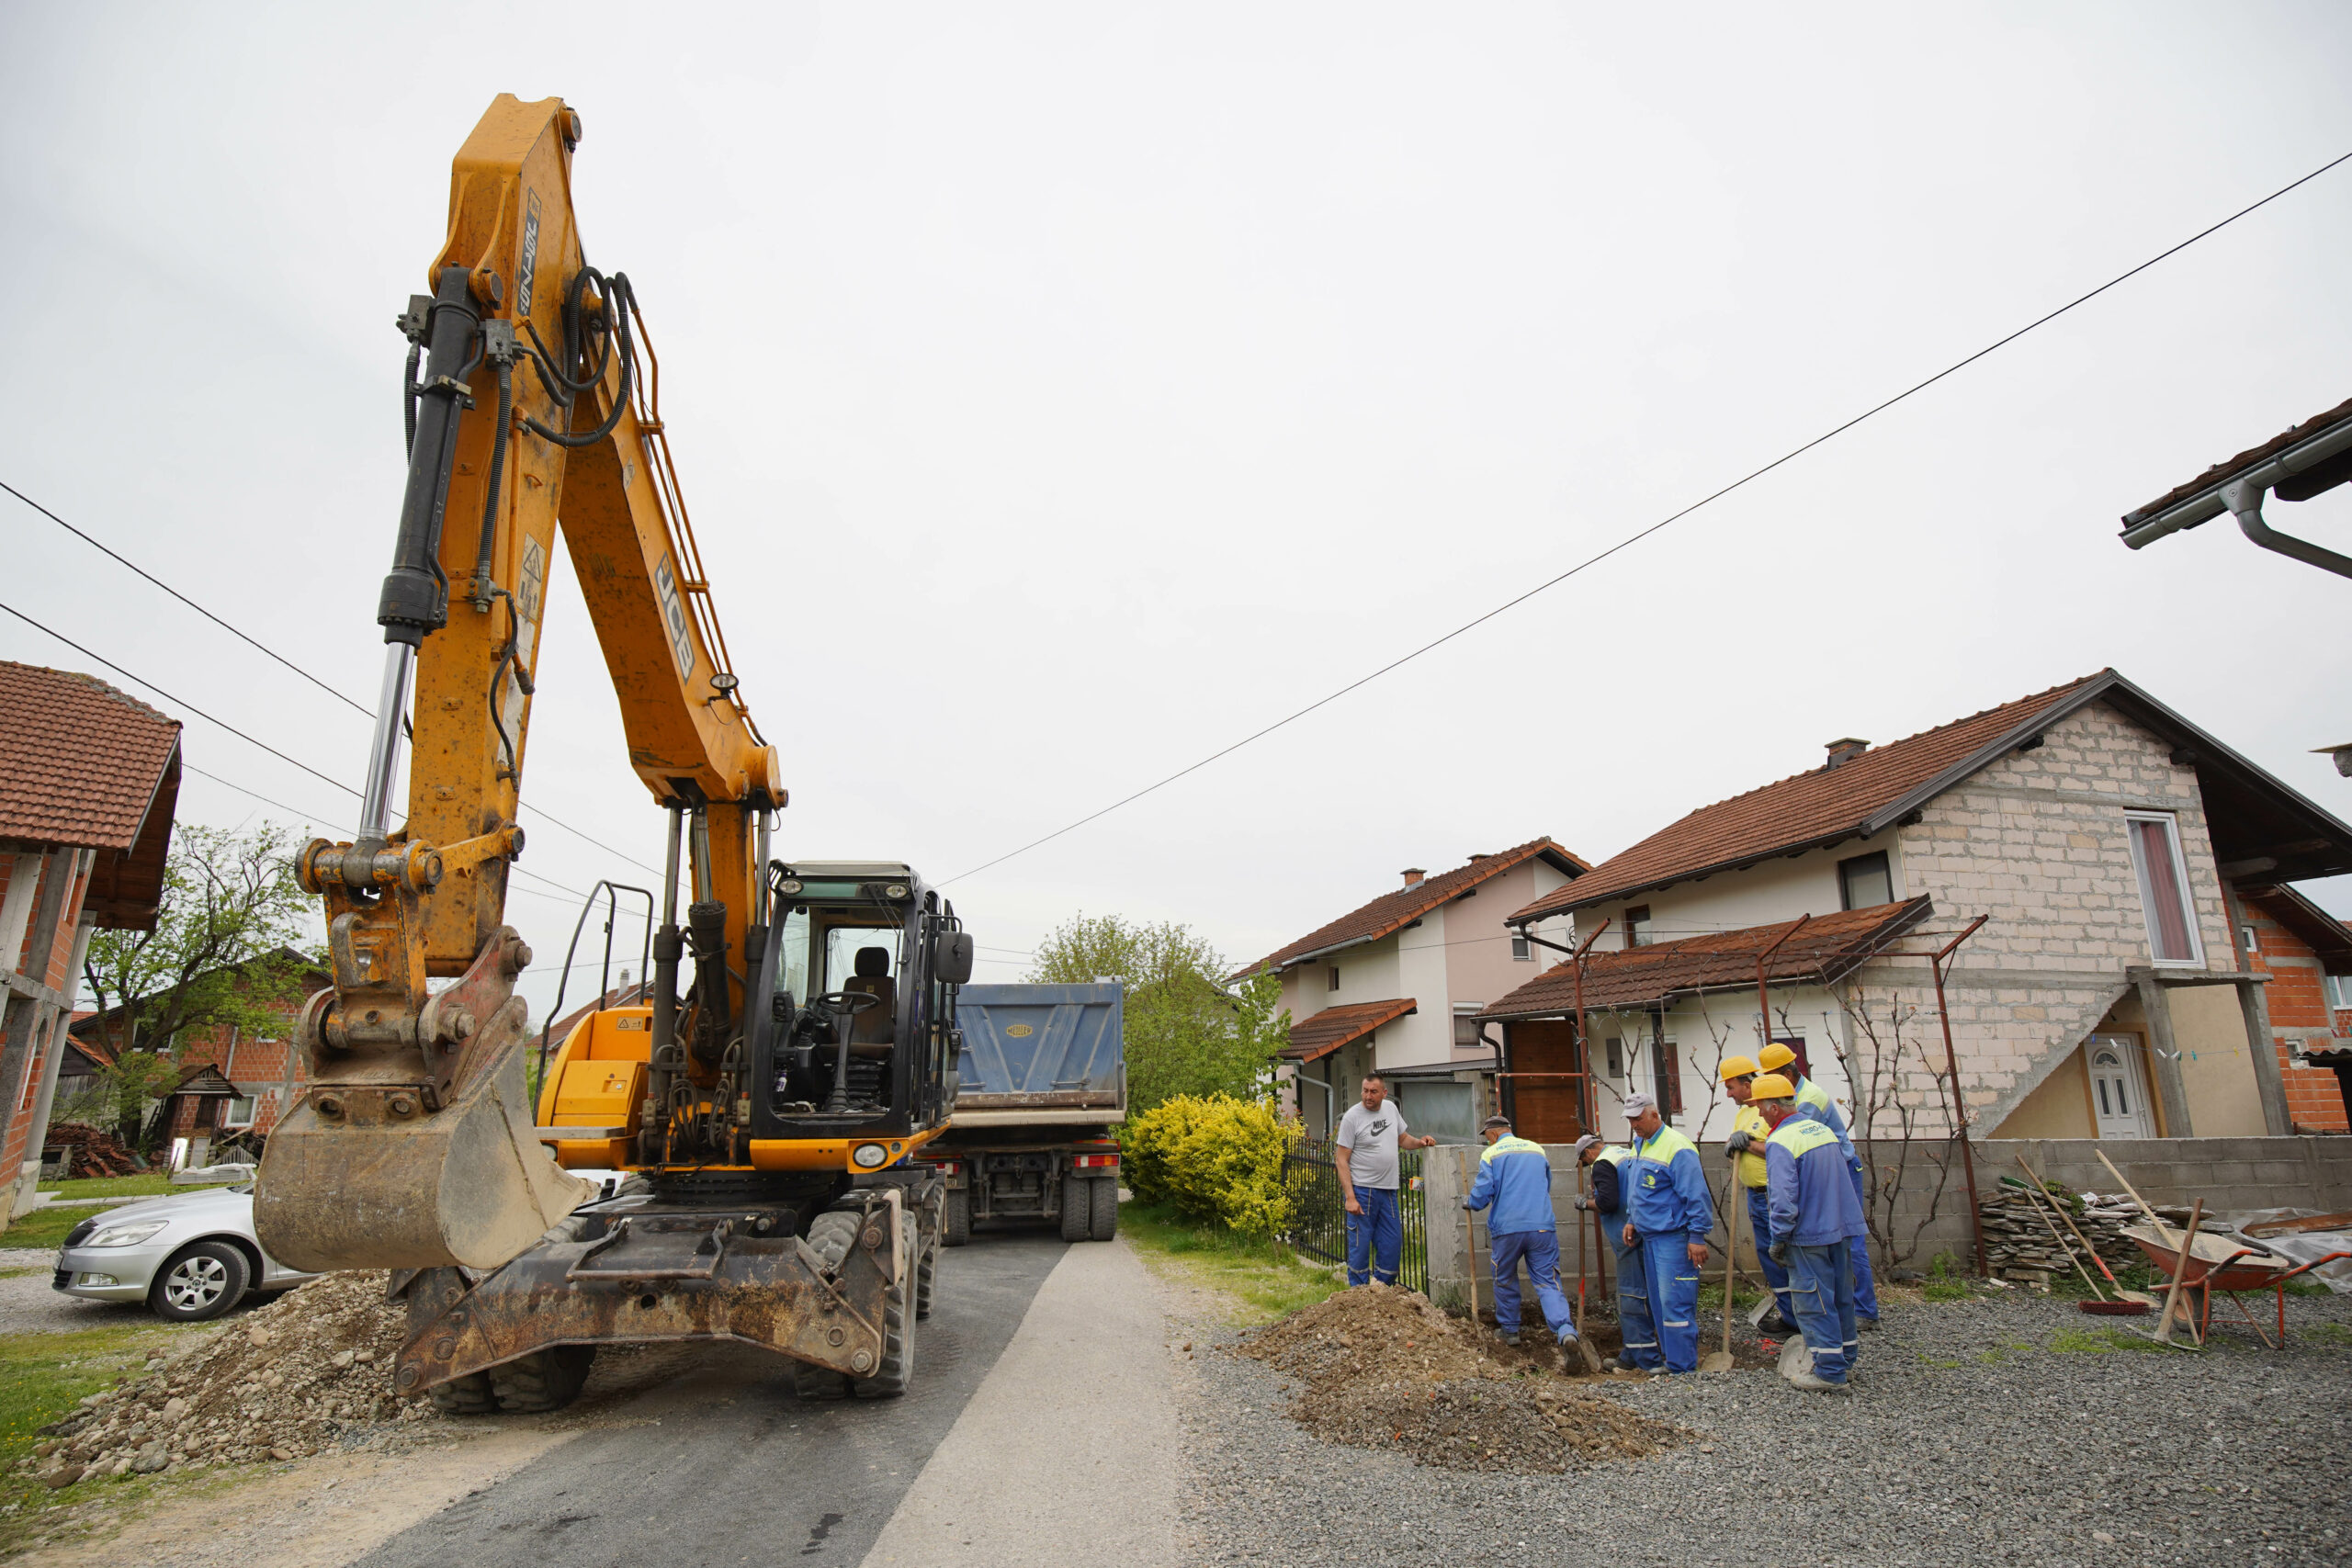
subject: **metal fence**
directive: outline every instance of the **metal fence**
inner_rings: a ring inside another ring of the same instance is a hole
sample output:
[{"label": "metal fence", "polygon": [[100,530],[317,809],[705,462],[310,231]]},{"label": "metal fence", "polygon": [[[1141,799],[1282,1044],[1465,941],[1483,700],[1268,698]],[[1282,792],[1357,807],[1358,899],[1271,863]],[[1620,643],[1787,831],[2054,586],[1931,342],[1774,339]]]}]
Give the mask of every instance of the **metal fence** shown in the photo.
[{"label": "metal fence", "polygon": [[[1296,1145],[1285,1158],[1284,1177],[1291,1213],[1282,1238],[1299,1252],[1334,1263],[1346,1262],[1346,1213],[1329,1142],[1308,1140]],[[1403,1287],[1426,1293],[1429,1285],[1428,1242],[1421,1152],[1400,1152],[1398,1201],[1402,1236],[1398,1282]]]}]

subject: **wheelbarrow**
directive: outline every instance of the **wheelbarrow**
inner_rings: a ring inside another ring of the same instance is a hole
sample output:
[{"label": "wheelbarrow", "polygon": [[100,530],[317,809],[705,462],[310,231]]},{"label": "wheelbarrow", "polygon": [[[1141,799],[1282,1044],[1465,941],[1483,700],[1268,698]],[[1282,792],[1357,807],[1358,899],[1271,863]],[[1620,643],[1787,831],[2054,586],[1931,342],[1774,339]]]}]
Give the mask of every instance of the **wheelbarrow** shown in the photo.
[{"label": "wheelbarrow", "polygon": [[[2285,1347],[2284,1285],[2298,1276],[2339,1258],[2352,1256],[2352,1252],[2335,1252],[2296,1267],[2255,1245],[2200,1232],[2179,1278],[2183,1292],[2190,1298],[2190,1310],[2199,1342],[2205,1339],[2210,1324],[2212,1294],[2217,1291],[2228,1298],[2238,1317],[2232,1321],[2248,1328],[2267,1349]],[[2154,1224],[2124,1228],[2122,1234],[2131,1238],[2168,1279],[2182,1268],[2183,1232]],[[2275,1295],[2277,1340],[2275,1344],[2240,1297],[2267,1290]]]}]

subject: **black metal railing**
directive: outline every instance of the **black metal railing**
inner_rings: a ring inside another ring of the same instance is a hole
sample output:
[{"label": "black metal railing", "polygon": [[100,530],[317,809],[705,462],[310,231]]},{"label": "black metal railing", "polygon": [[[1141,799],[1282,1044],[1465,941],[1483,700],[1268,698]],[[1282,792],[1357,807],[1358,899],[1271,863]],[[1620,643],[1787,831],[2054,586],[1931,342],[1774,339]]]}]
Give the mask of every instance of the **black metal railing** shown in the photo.
[{"label": "black metal railing", "polygon": [[[1298,1143],[1285,1157],[1284,1179],[1291,1212],[1281,1239],[1300,1252],[1335,1264],[1347,1261],[1346,1213],[1329,1142],[1310,1140]],[[1421,1152],[1408,1151],[1399,1154],[1398,1203],[1402,1238],[1398,1281],[1403,1287],[1426,1293],[1429,1285],[1428,1240]]]}]

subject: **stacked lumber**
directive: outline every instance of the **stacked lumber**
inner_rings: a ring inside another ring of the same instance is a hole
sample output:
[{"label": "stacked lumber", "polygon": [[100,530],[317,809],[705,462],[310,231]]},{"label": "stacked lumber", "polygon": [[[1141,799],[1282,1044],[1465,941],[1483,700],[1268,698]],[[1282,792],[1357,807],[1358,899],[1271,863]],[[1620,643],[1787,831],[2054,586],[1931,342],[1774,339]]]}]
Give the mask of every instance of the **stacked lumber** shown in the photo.
[{"label": "stacked lumber", "polygon": [[59,1173],[61,1179],[129,1176],[145,1168],[146,1162],[109,1133],[83,1122],[52,1122],[43,1142],[45,1149],[64,1149],[65,1157]]},{"label": "stacked lumber", "polygon": [[[2047,1287],[2054,1276],[2072,1275],[2077,1255],[2084,1269],[2097,1279],[2099,1269],[2064,1222],[2044,1204],[2037,1216],[2038,1197],[2021,1182],[2003,1177],[1997,1190],[1983,1196],[1978,1209],[1984,1236],[1988,1270],[1996,1277],[2037,1287]],[[2137,1247],[2121,1230],[2142,1218],[2127,1200],[2116,1201],[2074,1193],[2053,1182],[2050,1190],[2074,1224],[2111,1270],[2144,1261]]]}]

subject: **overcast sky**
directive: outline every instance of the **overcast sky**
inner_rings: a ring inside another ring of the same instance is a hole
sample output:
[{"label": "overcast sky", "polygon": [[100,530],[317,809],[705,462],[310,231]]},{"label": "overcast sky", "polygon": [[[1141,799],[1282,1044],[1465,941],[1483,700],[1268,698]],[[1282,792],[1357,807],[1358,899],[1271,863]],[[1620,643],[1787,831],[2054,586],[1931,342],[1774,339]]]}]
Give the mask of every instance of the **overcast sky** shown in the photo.
[{"label": "overcast sky", "polygon": [[[2331,4],[1943,7],[1124,6],[468,7],[455,34],[409,6],[11,6],[1,11],[0,476],[362,701],[382,656],[373,612],[402,487],[398,313],[442,241],[450,158],[495,93],[563,97],[585,117],[575,188],[590,258],[635,280],[660,352],[670,436],[747,698],[785,761],[784,855],[903,857],[935,881],[963,873],[1229,743],[1792,447],[2352,147],[2352,13]],[[2352,739],[2341,629],[2352,584],[2254,549],[2223,523],[2133,554],[2116,542],[2119,514],[2352,392],[2350,164],[2046,329],[1410,666],[1107,818],[949,888],[1002,979],[1051,926],[1077,910],[1189,921],[1237,960],[1255,957],[1394,885],[1399,867],[1439,868],[1545,833],[1597,862],[1693,807],[1815,764],[1834,736],[1885,741],[2110,664],[2340,814],[2352,790],[2311,747]],[[356,785],[367,723],[3,495],[6,599],[167,691]],[[655,863],[662,819],[627,766],[615,702],[560,552],[525,797]],[[145,692],[187,725],[188,761],[288,809],[191,775],[183,819],[349,826],[353,799]],[[527,869],[569,886],[645,874],[529,817]],[[574,906],[537,891],[510,911],[543,955],[530,988],[543,1004]],[[2278,525],[2352,549],[2352,501],[2344,491],[2272,513]],[[87,670],[85,659],[1,617],[0,657]]]}]

